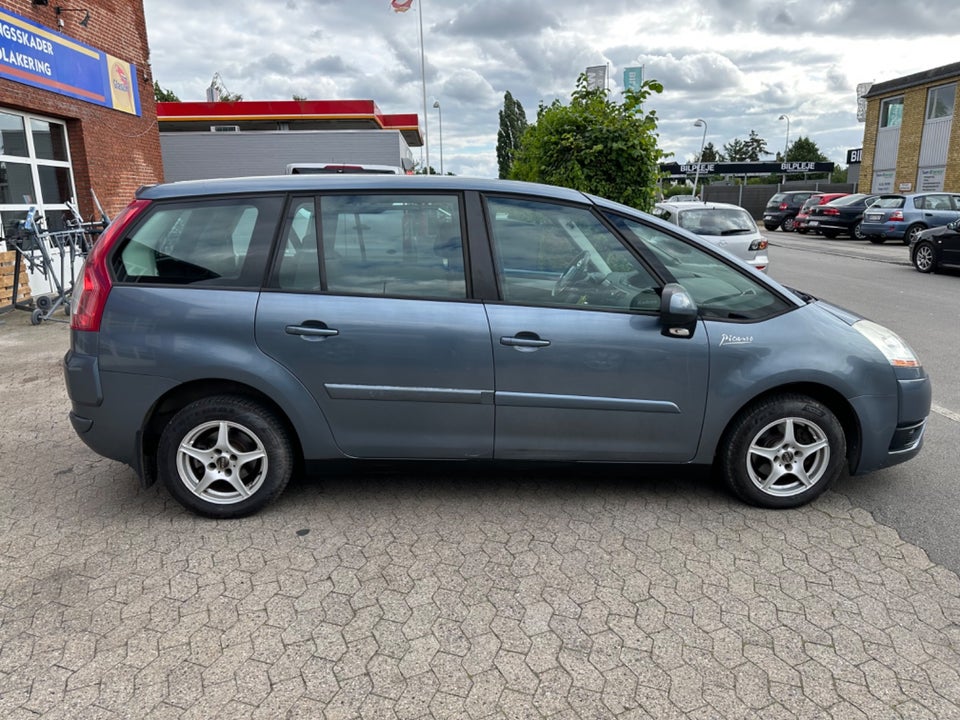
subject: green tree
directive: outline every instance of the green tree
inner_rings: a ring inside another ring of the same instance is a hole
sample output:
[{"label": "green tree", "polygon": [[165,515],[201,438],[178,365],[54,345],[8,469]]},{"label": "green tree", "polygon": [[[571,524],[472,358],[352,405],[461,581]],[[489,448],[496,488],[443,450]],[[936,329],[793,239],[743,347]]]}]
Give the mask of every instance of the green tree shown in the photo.
[{"label": "green tree", "polygon": [[786,157],[786,161],[791,162],[824,162],[828,160],[822,153],[816,143],[811,140],[807,137],[801,135],[787,150]]},{"label": "green tree", "polygon": [[745,141],[737,137],[729,143],[724,145],[723,148],[727,159],[732,162],[744,162],[751,161],[756,162],[761,160],[765,156],[774,154],[767,150],[766,141],[757,134],[755,130],[751,130],[749,136]]},{"label": "green tree", "polygon": [[724,155],[718,151],[712,142],[708,142],[703,148],[701,162],[724,162],[725,160]]},{"label": "green tree", "polygon": [[608,99],[609,89],[589,88],[585,74],[581,74],[568,106],[556,100],[549,106],[540,105],[536,121],[523,136],[509,174],[510,178],[564,186],[602,196],[644,210],[650,209],[656,199],[660,160],[665,156],[658,146],[656,111],[643,112],[642,103],[653,93],[661,93],[664,87],[655,80],[644,81],[640,89],[623,91],[624,99],[620,105]]},{"label": "green tree", "polygon": [[163,89],[155,79],[154,86],[155,100],[159,102],[180,102],[179,97],[172,91]]},{"label": "green tree", "polygon": [[843,167],[836,164],[830,176],[830,183],[848,183],[848,167]]},{"label": "green tree", "polygon": [[516,101],[508,90],[504,96],[504,107],[499,113],[499,128],[497,138],[497,155],[499,174],[500,179],[508,177],[515,155],[520,145],[521,139],[528,126],[526,115],[521,103],[517,100]]}]

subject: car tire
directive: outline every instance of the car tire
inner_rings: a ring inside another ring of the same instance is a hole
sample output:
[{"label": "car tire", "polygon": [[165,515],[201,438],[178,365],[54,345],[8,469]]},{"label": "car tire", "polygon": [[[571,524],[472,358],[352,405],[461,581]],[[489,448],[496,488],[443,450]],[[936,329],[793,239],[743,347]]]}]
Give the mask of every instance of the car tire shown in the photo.
[{"label": "car tire", "polygon": [[936,268],[936,261],[935,250],[931,242],[925,241],[920,241],[915,247],[913,251],[912,260],[914,266],[920,273],[928,273],[935,272]]},{"label": "car tire", "polygon": [[927,228],[921,224],[917,223],[909,226],[904,234],[903,241],[904,244],[908,245],[915,240],[919,233]]},{"label": "car tire", "polygon": [[172,417],[162,432],[158,448],[158,471],[163,483],[174,498],[188,509],[200,515],[215,518],[233,518],[245,516],[259,511],[280,494],[290,479],[294,463],[291,442],[283,425],[272,412],[253,400],[233,395],[220,395],[201,399],[188,404]]},{"label": "car tire", "polygon": [[835,231],[821,231],[821,233],[825,238],[830,239],[834,239],[838,237],[838,233]]},{"label": "car tire", "polygon": [[885,237],[872,235],[866,237],[873,244],[884,244],[886,239]]},{"label": "car tire", "polygon": [[807,229],[803,229],[797,228],[796,231],[798,233],[804,235],[808,233],[808,231]]},{"label": "car tire", "polygon": [[862,227],[862,223],[858,221],[853,228],[851,233],[852,237],[858,240],[863,240],[867,237],[863,234]]},{"label": "car tire", "polygon": [[764,226],[766,230],[770,231],[774,231],[777,229],[778,225],[774,224],[764,223]]},{"label": "car tire", "polygon": [[828,407],[808,396],[790,393],[765,398],[749,406],[737,416],[724,435],[718,459],[721,473],[729,489],[743,501],[756,506],[768,508],[788,508],[803,505],[823,493],[840,475],[846,461],[846,438],[841,424]]},{"label": "car tire", "polygon": [[793,232],[795,229],[795,218],[789,217],[785,218],[781,226],[782,231],[787,232]]}]

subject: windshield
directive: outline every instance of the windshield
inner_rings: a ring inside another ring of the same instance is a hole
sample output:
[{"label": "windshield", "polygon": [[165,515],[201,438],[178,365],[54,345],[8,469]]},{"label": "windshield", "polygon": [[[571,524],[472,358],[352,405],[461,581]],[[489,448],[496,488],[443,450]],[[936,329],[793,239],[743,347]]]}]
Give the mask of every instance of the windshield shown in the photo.
[{"label": "windshield", "polygon": [[700,235],[720,236],[725,235],[751,233],[757,230],[756,224],[748,213],[741,208],[699,208],[680,211],[678,218],[678,224],[685,229]]}]

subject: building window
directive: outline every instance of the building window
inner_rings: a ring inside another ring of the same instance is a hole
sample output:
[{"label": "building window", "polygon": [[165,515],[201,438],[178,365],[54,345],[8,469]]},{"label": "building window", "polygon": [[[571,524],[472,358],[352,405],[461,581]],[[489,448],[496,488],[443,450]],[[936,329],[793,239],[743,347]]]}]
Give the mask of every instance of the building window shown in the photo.
[{"label": "building window", "polygon": [[880,128],[894,127],[898,127],[902,124],[903,108],[903,96],[889,99],[881,101],[880,114]]},{"label": "building window", "polygon": [[0,108],[0,240],[17,232],[18,223],[25,218],[29,209],[35,206],[43,217],[47,230],[63,229],[65,217],[70,213],[66,202],[77,199],[70,159],[66,127],[64,123],[52,119],[22,114]]},{"label": "building window", "polygon": [[926,117],[927,121],[944,118],[953,117],[956,91],[956,83],[932,88],[928,91],[928,97]]}]

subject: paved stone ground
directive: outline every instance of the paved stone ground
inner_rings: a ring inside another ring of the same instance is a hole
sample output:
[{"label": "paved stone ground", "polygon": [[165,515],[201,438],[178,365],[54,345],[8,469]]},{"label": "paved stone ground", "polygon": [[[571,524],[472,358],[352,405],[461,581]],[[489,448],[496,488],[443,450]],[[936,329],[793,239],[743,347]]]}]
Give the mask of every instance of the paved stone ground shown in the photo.
[{"label": "paved stone ground", "polygon": [[797,511],[769,512],[746,508],[714,489],[708,479],[639,478],[628,469],[379,468],[295,481],[277,503],[257,517],[223,523],[189,516],[159,488],[140,490],[130,470],[92,455],[72,433],[58,364],[67,344],[67,327],[50,323],[30,328],[24,312],[0,315],[0,718],[102,718],[834,718],[838,719],[960,718],[960,580],[835,493]]}]

